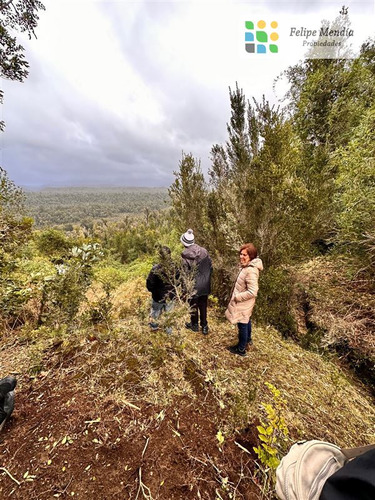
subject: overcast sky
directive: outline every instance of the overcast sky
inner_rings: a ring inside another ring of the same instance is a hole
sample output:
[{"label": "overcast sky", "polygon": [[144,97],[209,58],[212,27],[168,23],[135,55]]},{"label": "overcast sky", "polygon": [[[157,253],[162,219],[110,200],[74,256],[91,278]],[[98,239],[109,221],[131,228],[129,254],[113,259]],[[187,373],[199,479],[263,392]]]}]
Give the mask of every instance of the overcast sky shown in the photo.
[{"label": "overcast sky", "polygon": [[[289,37],[290,26],[319,28],[321,19],[333,19],[339,14],[343,1],[249,2],[201,0],[193,1],[145,1],[45,0],[46,11],[41,13],[36,40],[19,37],[26,50],[26,57],[30,64],[30,75],[24,83],[1,81],[5,93],[2,114],[7,128],[1,136],[1,164],[18,185],[34,189],[49,186],[168,186],[173,180],[173,171],[177,170],[182,151],[200,158],[204,172],[208,170],[211,145],[226,141],[226,124],[230,116],[228,88],[238,82],[248,97],[261,98],[262,94],[275,103],[285,90],[285,84],[278,85],[274,94],[273,81],[282,71],[302,58],[306,50],[302,45],[302,40]],[[245,51],[245,20],[278,21],[279,54],[250,54]],[[354,42],[357,46],[374,32],[374,0],[359,2],[346,2],[355,33]]]}]

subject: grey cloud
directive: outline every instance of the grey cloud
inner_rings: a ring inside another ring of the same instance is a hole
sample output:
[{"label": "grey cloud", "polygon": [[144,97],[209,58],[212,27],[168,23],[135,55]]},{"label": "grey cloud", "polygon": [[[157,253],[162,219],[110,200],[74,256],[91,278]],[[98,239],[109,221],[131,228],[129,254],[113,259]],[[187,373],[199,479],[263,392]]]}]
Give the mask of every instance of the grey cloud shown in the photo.
[{"label": "grey cloud", "polygon": [[[6,87],[5,107],[6,131],[3,135],[3,164],[17,183],[26,187],[77,185],[101,185],[158,186],[170,184],[173,179],[173,171],[177,169],[182,150],[203,158],[203,165],[207,168],[209,149],[216,138],[225,128],[225,121],[219,126],[220,100],[209,88],[190,86],[190,81],[181,81],[179,76],[171,72],[164,74],[147,51],[146,31],[139,30],[142,19],[148,22],[161,22],[163,16],[173,15],[175,7],[166,5],[162,12],[148,6],[141,10],[138,19],[128,37],[132,42],[127,48],[126,56],[137,69],[146,83],[151,83],[160,94],[164,113],[166,118],[158,134],[148,134],[129,125],[108,111],[100,108],[100,96],[98,105],[78,97],[73,86],[61,80],[61,75],[54,74],[32,53],[28,55],[31,68],[29,79],[20,87],[11,82]],[[72,130],[77,126],[91,139],[91,143],[72,137]],[[139,32],[139,43],[134,43],[136,30]],[[141,62],[136,64],[140,56]]]},{"label": "grey cloud", "polygon": [[[44,79],[30,80],[20,93],[7,88],[8,100],[7,105],[13,110],[7,118],[7,129],[3,136],[2,160],[11,177],[19,184],[27,187],[77,185],[140,185],[157,186],[169,184],[172,179],[172,172],[177,166],[180,149],[169,144],[156,143],[143,135],[141,131],[132,130],[124,125],[119,118],[93,104],[76,98],[72,89],[65,85],[62,89],[54,85],[53,74],[42,84],[49,88],[42,93],[40,86]],[[76,124],[93,139],[91,144],[69,137],[72,124]],[[28,104],[37,104],[37,108]]]},{"label": "grey cloud", "polygon": [[[187,6],[169,2],[155,4],[151,2],[145,2],[139,7],[130,32],[126,37],[120,37],[123,27],[123,20],[126,15],[126,4],[107,4],[105,12],[113,22],[113,26],[118,35],[124,54],[144,81],[148,82],[159,95],[167,121],[167,126],[181,141],[180,148],[188,137],[193,141],[200,141],[204,140],[210,143],[224,138],[225,124],[228,117],[228,108],[226,104],[228,97],[228,89],[224,88],[220,90],[211,88],[197,81],[189,72],[189,68],[178,72],[174,71],[173,65],[175,61],[171,60],[168,66],[164,60],[159,58],[157,47],[153,39],[153,23],[159,22],[159,27],[174,21],[173,16]],[[191,26],[191,36],[194,37],[194,26]],[[214,74],[215,68],[212,68]]]},{"label": "grey cloud", "polygon": [[[102,14],[109,20],[125,58],[158,99],[164,118],[161,124],[144,130],[122,119],[100,106],[100,95],[96,104],[77,94],[75,88],[37,57],[37,40],[35,51],[27,54],[30,64],[30,75],[23,85],[12,82],[7,83],[5,90],[4,118],[8,126],[2,138],[3,165],[18,184],[29,187],[80,185],[93,186],[98,185],[159,186],[171,184],[183,150],[201,158],[203,170],[207,172],[211,144],[226,141],[226,125],[230,112],[227,86],[204,83],[185,65],[178,60],[178,55],[171,49],[170,60],[158,51],[160,47],[152,36],[166,24],[177,22],[175,16],[188,7],[185,2],[146,2],[128,7],[135,10],[132,24],[127,23],[126,2],[106,2],[101,5]],[[294,13],[298,8],[307,13],[328,1],[261,3],[278,11],[283,9]],[[226,84],[234,87],[237,74]],[[74,130],[82,130],[82,137],[75,136]],[[211,2],[213,7],[213,19],[216,2]],[[190,33],[194,37],[194,25]]]}]

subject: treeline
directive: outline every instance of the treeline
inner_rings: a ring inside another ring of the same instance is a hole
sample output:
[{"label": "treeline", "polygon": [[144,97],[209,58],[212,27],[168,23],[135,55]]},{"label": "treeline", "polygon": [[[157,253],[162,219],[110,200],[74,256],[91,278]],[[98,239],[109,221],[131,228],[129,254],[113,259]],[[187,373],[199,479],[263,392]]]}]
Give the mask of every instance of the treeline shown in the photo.
[{"label": "treeline", "polygon": [[94,221],[100,219],[114,219],[122,217],[126,214],[137,214],[146,210],[151,211],[166,207],[169,203],[167,188],[124,188],[51,188],[38,191],[27,191],[25,201],[26,208],[38,228],[52,226],[64,226],[64,230],[71,231],[74,224],[83,224],[91,228]]},{"label": "treeline", "polygon": [[375,140],[375,89],[373,85],[375,73],[375,46],[373,40],[362,45],[360,56],[354,60],[307,60],[287,69],[282,77],[287,79],[290,86],[283,108],[272,106],[264,99],[260,102],[248,101],[239,86],[229,90],[231,114],[227,127],[228,138],[225,144],[215,144],[211,151],[212,164],[209,173],[209,182],[205,181],[199,162],[192,154],[183,154],[175,181],[169,191],[172,201],[175,222],[180,232],[192,226],[200,243],[208,248],[215,259],[215,292],[225,305],[229,289],[229,277],[240,243],[250,241],[256,244],[264,261],[266,270],[263,281],[258,314],[279,328],[283,334],[293,333],[295,326],[289,307],[293,281],[290,271],[292,265],[309,259],[314,255],[329,251],[353,260],[357,271],[369,279],[374,276],[375,262]]}]

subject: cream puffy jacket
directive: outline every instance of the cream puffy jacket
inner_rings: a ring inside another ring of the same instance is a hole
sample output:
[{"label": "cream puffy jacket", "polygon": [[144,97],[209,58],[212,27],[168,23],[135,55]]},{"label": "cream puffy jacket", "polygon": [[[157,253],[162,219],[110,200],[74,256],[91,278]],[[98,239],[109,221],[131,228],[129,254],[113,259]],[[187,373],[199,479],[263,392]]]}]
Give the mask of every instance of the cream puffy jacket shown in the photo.
[{"label": "cream puffy jacket", "polygon": [[258,292],[258,284],[259,272],[263,270],[263,264],[260,258],[254,258],[248,265],[248,266],[241,269],[237,277],[233,290],[229,304],[225,313],[226,318],[233,324],[240,323],[248,323],[250,319],[255,304],[255,300]]}]

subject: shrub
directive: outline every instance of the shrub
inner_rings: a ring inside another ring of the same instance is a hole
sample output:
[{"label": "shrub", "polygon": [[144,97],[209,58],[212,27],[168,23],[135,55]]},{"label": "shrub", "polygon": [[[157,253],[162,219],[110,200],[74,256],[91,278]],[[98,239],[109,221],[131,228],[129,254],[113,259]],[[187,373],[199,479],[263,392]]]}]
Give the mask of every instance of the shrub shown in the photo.
[{"label": "shrub", "polygon": [[284,450],[288,434],[288,429],[285,422],[284,416],[286,409],[286,402],[282,397],[280,391],[270,383],[264,382],[271,394],[272,398],[272,403],[261,403],[262,407],[265,413],[265,418],[260,421],[261,425],[257,425],[257,429],[259,434],[260,445],[253,448],[265,469],[266,467],[266,490],[274,483],[275,477],[275,471],[280,462],[279,456]]},{"label": "shrub", "polygon": [[254,311],[254,318],[272,326],[279,330],[283,337],[296,336],[297,328],[292,312],[292,297],[294,281],[292,273],[286,268],[280,268],[272,267],[262,272],[260,280],[260,288],[259,293]]},{"label": "shrub", "polygon": [[41,232],[35,236],[35,239],[37,248],[42,255],[49,256],[56,254],[63,255],[61,254],[67,253],[69,249],[74,245],[68,240],[63,232],[53,229],[48,229]]},{"label": "shrub", "polygon": [[39,324],[44,322],[63,323],[71,324],[78,312],[80,305],[93,278],[93,264],[99,260],[103,255],[99,246],[96,242],[95,244],[88,244],[81,247],[73,247],[68,258],[61,263],[55,265],[55,274],[44,279],[44,283],[39,318]]}]

